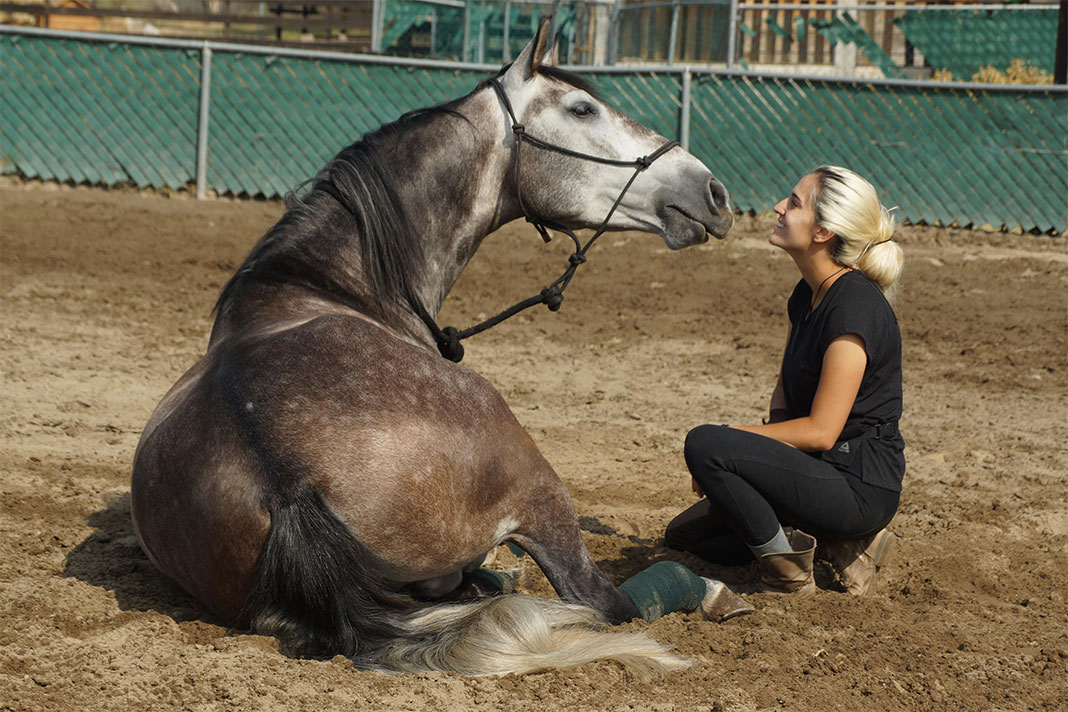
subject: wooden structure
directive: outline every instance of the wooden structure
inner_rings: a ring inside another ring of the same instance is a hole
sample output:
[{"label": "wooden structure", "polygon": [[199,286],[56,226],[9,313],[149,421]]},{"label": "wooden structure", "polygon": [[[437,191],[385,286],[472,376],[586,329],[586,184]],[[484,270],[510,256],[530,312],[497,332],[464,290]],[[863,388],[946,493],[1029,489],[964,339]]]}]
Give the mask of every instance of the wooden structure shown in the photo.
[{"label": "wooden structure", "polygon": [[123,21],[134,21],[141,25],[150,23],[160,36],[182,38],[232,39],[243,43],[303,47],[312,42],[329,44],[329,49],[362,52],[370,51],[373,0],[316,0],[309,2],[242,0],[219,0],[220,12],[193,13],[143,9],[94,8],[88,0],[48,0],[39,4],[26,4],[0,1],[0,14],[19,13],[34,16],[38,27],[57,29],[128,33]]},{"label": "wooden structure", "polygon": [[[69,14],[55,14],[51,12],[47,14],[40,14],[36,16],[36,26],[59,30],[97,32],[101,29],[100,19],[91,15]],[[53,11],[59,10],[92,11],[93,7],[89,0],[51,0],[44,5]]]}]

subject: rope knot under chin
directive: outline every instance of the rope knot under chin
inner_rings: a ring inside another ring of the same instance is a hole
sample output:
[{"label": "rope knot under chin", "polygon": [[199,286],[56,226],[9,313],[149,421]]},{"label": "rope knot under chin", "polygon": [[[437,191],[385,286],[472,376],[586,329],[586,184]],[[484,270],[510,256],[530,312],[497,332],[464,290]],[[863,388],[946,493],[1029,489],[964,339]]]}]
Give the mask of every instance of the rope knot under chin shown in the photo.
[{"label": "rope knot under chin", "polygon": [[587,261],[586,255],[579,253],[573,253],[569,258],[569,264],[576,266],[581,265]]}]

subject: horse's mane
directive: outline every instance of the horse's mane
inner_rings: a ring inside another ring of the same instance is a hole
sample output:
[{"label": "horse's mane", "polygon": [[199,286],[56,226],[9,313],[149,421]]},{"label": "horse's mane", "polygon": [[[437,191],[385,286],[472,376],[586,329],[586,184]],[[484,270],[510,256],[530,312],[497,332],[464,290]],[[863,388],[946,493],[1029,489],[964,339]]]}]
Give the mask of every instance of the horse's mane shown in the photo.
[{"label": "horse's mane", "polygon": [[573,86],[586,92],[598,100],[603,101],[603,98],[593,84],[584,78],[578,75],[555,66],[543,65],[538,67],[537,72],[543,75]]},{"label": "horse's mane", "polygon": [[[405,133],[445,116],[470,121],[452,108],[457,101],[412,111],[366,135],[337,154],[315,178],[306,181],[285,197],[287,214],[261,238],[222,290],[213,311],[222,314],[231,300],[237,298],[241,284],[250,282],[296,284],[327,295],[375,317],[384,317],[392,304],[412,299],[413,272],[424,264],[422,246],[390,181],[395,171],[382,154]],[[343,234],[337,220],[347,209],[357,220],[356,239],[364,281],[360,295],[338,280],[345,268],[335,263],[350,235]],[[540,66],[539,73],[597,95],[595,88],[581,77],[556,67]],[[300,191],[319,182],[331,182],[347,205],[340,206],[332,195],[314,188],[300,196]]]},{"label": "horse's mane", "polygon": [[[451,108],[451,103],[412,111],[368,134],[341,151],[313,178],[303,183],[285,197],[286,213],[253,248],[242,264],[224,287],[213,309],[220,314],[245,281],[298,284],[329,295],[374,316],[382,317],[391,303],[412,298],[412,274],[423,265],[422,246],[392,185],[391,178],[395,172],[383,158],[384,151],[402,134],[443,116],[466,118]],[[355,294],[331,275],[337,274],[326,253],[335,255],[352,236],[342,233],[336,218],[350,212],[357,222],[355,233],[364,280],[362,294]],[[331,182],[346,204],[341,206],[331,194],[313,188],[318,182]],[[311,183],[313,189],[299,195]]]}]

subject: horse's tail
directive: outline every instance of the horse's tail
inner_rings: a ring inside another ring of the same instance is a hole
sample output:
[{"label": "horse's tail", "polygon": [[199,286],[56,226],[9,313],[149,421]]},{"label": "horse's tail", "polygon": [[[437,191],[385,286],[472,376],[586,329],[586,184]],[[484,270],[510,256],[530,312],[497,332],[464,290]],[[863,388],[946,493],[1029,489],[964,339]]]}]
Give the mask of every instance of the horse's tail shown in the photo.
[{"label": "horse's tail", "polygon": [[376,561],[313,490],[287,495],[284,502],[271,507],[271,526],[259,560],[255,585],[243,610],[252,630],[277,637],[288,654],[310,657],[327,657],[342,653],[359,667],[403,672],[452,671],[470,675],[525,673],[551,668],[565,668],[600,659],[614,659],[643,677],[662,675],[689,665],[645,634],[608,632],[593,608],[524,595],[505,595],[471,603],[424,604],[389,590],[377,570]]}]

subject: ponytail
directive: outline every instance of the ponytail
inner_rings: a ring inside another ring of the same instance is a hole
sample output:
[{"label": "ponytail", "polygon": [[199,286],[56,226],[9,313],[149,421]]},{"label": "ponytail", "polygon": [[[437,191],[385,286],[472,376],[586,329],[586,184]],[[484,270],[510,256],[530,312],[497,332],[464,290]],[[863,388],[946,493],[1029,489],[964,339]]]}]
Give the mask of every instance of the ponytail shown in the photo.
[{"label": "ponytail", "polygon": [[895,221],[889,210],[882,205],[873,186],[866,180],[852,171],[837,166],[821,166],[813,172],[819,178],[812,201],[817,224],[834,233],[836,238],[831,250],[831,256],[837,263],[860,270],[879,287],[888,298],[892,297],[903,266],[903,250],[892,239],[895,227]]}]

